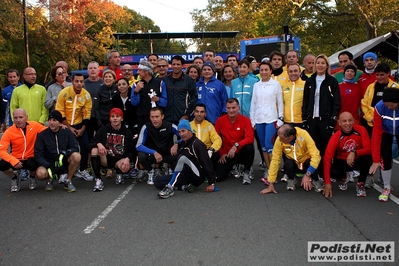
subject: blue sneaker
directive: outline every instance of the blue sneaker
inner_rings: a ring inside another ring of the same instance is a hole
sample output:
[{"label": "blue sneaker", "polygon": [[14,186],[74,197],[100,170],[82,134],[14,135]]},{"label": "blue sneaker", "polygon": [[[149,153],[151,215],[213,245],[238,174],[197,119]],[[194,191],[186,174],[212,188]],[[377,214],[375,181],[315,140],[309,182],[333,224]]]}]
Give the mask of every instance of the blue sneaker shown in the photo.
[{"label": "blue sneaker", "polygon": [[132,168],[129,173],[129,177],[132,178],[136,178],[138,176],[139,172],[140,171],[136,168]]},{"label": "blue sneaker", "polygon": [[28,180],[29,175],[29,171],[26,169],[22,169],[20,173],[20,179],[21,181],[25,181]]}]

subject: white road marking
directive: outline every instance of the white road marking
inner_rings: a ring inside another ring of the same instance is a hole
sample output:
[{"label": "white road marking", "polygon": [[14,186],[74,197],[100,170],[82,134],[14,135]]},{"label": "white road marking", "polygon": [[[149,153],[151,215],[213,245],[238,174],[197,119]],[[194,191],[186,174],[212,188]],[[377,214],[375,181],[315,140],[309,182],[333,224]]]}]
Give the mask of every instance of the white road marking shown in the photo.
[{"label": "white road marking", "polygon": [[118,197],[118,198],[113,201],[90,225],[85,228],[84,231],[85,234],[90,234],[110,213],[118,204],[121,200],[122,201],[125,196],[132,190],[135,185],[135,183],[133,183],[124,190]]},{"label": "white road marking", "polygon": [[399,164],[399,161],[394,159],[392,160],[397,164]]},{"label": "white road marking", "polygon": [[[399,198],[398,198],[391,193],[389,197],[390,199],[398,205],[399,205]],[[382,189],[379,185],[375,184],[374,185],[374,189],[375,189],[381,193],[382,193]]]}]

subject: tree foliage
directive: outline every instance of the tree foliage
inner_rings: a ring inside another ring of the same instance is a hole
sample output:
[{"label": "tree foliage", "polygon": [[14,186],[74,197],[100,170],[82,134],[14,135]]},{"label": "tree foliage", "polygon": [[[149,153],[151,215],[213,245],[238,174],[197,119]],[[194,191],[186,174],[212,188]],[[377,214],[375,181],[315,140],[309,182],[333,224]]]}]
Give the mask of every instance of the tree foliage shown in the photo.
[{"label": "tree foliage", "polygon": [[[240,31],[238,39],[259,37],[263,36],[283,34],[283,26],[288,25],[292,33],[301,37],[302,55],[311,52],[316,54],[321,53],[331,54],[339,50],[396,29],[399,23],[399,0],[307,0],[278,1],[274,0],[208,0],[208,4],[204,10],[195,9],[192,13],[195,31],[230,30],[236,30]],[[224,46],[212,47],[216,50],[225,50]],[[203,43],[197,42],[200,51]]]}]

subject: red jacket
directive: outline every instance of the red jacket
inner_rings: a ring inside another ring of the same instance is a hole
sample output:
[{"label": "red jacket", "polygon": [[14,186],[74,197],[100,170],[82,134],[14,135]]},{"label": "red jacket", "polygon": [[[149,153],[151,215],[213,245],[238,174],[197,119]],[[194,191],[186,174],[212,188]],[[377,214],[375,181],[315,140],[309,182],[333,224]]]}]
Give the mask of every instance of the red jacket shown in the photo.
[{"label": "red jacket", "polygon": [[376,76],[375,72],[369,74],[365,72],[361,74],[358,80],[358,84],[360,85],[361,93],[361,97],[363,98],[368,86],[374,82],[376,81]]},{"label": "red jacket", "polygon": [[252,127],[250,119],[240,114],[238,114],[237,118],[234,123],[231,122],[228,115],[224,115],[218,118],[215,125],[215,129],[222,139],[222,146],[220,150],[220,155],[227,154],[232,147],[233,147],[236,142],[238,142],[239,146],[236,152],[237,154],[243,146],[253,143],[254,139],[254,131]]},{"label": "red jacket", "polygon": [[330,139],[325,152],[324,159],[324,178],[325,184],[331,184],[330,178],[332,161],[335,158],[342,160],[346,160],[351,150],[356,150],[356,155],[355,159],[361,156],[367,155],[371,155],[371,147],[370,140],[368,134],[366,130],[363,126],[359,125],[354,125],[352,132],[348,134],[346,134],[340,130],[334,133],[334,134]]},{"label": "red jacket", "polygon": [[[356,83],[352,83],[342,82],[339,85],[340,90],[341,104],[341,109],[340,114],[345,111],[351,113],[355,120],[355,124],[360,124],[360,119],[359,112],[361,109],[361,101],[362,97],[361,92],[360,85]],[[339,128],[336,129],[339,130]]]}]

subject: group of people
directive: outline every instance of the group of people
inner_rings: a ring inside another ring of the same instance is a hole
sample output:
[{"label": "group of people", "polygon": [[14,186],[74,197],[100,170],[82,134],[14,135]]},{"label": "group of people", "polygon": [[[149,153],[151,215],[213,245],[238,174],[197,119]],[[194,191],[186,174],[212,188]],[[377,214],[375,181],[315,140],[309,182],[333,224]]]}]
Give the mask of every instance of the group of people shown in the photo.
[{"label": "group of people", "polygon": [[[160,189],[159,198],[171,197],[177,189],[191,192],[204,182],[208,182],[206,192],[214,191],[214,184],[231,176],[242,177],[242,184],[250,184],[254,178],[253,163],[255,155],[254,143],[255,139],[265,172],[260,179],[267,187],[261,193],[277,193],[274,186],[283,161],[284,180],[287,181],[287,190],[295,190],[297,178],[302,177],[301,185],[306,190],[323,191],[326,197],[332,196],[331,182],[339,181],[338,189],[346,191],[349,181],[358,176],[356,187],[357,196],[366,196],[365,188],[371,186],[372,176],[380,166],[384,189],[378,200],[387,201],[391,191],[392,143],[396,133],[396,111],[399,105],[399,91],[389,75],[390,70],[387,64],[378,62],[377,55],[370,52],[363,55],[365,71],[361,73],[353,63],[353,55],[346,51],[338,56],[343,71],[331,75],[328,57],[324,55],[305,55],[302,68],[296,51],[288,51],[284,56],[279,50],[263,57],[259,65],[255,57],[249,55],[240,61],[232,54],[225,61],[209,49],[183,72],[184,59],[177,54],[170,62],[153,54],[140,61],[137,76],[133,75],[132,66],[127,64],[120,66],[120,54],[114,50],[108,54],[109,66],[101,71],[97,62],[88,63],[88,79],[77,73],[69,78],[66,63],[60,60],[51,71],[53,81],[45,87],[35,84],[37,74],[33,68],[25,68],[23,84],[19,83],[19,71],[11,70],[6,74],[11,85],[3,90],[4,102],[2,128],[6,129],[0,143],[1,170],[12,178],[11,192],[19,191],[20,178],[16,170],[28,169],[30,190],[37,187],[36,178],[47,180],[45,190],[53,190],[53,180],[58,179],[69,193],[77,190],[72,183],[73,175],[95,183],[93,191],[103,191],[102,167],[107,177],[113,177],[113,168],[116,172],[115,184],[123,184],[126,177],[134,177]],[[169,62],[172,70],[168,73]],[[47,119],[48,128],[44,126]]]}]

